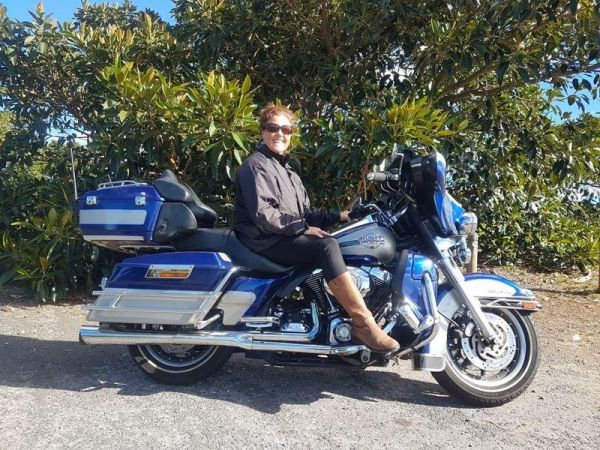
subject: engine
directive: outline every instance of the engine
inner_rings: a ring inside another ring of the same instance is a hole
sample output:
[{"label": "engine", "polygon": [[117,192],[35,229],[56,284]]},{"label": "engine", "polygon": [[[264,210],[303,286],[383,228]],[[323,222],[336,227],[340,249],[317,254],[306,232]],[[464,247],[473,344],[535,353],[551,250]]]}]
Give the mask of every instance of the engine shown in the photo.
[{"label": "engine", "polygon": [[[357,288],[363,297],[368,308],[374,315],[391,301],[391,297],[392,293],[390,284],[392,275],[388,272],[377,268],[363,267],[359,268],[355,267],[346,267],[351,276]],[[325,290],[333,296],[333,294],[325,282]]]},{"label": "engine", "polygon": [[[341,309],[323,277],[322,273],[319,271],[312,274],[289,296],[283,299],[271,308],[270,315],[278,317],[280,326],[280,331],[287,332],[307,333],[311,330],[314,324],[311,304],[315,304],[318,308],[317,314],[330,315],[336,310]],[[364,300],[367,306],[377,320],[387,313],[391,305],[391,297],[392,293],[390,284],[391,276],[389,272],[376,268],[365,267],[361,268],[353,267],[346,267]],[[336,320],[337,325],[343,324],[345,319],[342,317]],[[342,325],[339,331],[344,334],[344,326]]]}]

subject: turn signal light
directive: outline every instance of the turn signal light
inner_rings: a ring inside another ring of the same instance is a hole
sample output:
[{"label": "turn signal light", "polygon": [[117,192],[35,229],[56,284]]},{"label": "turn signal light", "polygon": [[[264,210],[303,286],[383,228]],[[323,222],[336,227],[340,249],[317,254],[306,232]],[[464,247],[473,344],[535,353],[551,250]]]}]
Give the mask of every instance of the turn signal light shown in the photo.
[{"label": "turn signal light", "polygon": [[522,304],[522,308],[528,310],[534,310],[538,309],[538,305],[537,302],[533,301],[523,301]]}]

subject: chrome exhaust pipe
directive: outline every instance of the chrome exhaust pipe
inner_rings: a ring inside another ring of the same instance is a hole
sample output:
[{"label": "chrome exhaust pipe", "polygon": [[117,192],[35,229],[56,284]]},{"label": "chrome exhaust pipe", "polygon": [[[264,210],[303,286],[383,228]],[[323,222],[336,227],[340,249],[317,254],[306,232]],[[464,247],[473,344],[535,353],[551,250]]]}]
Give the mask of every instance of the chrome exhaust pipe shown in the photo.
[{"label": "chrome exhaust pipe", "polygon": [[80,343],[90,345],[210,345],[234,347],[249,351],[273,351],[333,355],[351,355],[367,349],[364,345],[337,346],[304,344],[290,342],[260,341],[260,334],[253,334],[246,332],[208,331],[198,331],[187,333],[169,333],[125,331],[120,331],[94,326],[84,326],[80,327],[79,339]]}]

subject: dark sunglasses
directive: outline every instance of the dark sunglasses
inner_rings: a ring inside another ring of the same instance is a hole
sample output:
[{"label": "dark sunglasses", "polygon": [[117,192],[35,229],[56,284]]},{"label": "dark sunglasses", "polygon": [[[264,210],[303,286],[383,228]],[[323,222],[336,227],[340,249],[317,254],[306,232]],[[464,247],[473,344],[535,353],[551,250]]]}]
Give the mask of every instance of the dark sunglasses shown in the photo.
[{"label": "dark sunglasses", "polygon": [[294,128],[292,126],[288,125],[281,125],[281,126],[274,123],[267,123],[264,129],[271,133],[275,134],[281,130],[284,135],[290,135],[294,132]]}]

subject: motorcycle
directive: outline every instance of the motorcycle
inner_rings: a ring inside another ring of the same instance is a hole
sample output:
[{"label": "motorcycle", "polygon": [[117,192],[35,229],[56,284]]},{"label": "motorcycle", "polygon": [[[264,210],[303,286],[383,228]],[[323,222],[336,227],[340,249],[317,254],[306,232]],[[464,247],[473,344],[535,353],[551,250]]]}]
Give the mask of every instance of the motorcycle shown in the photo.
[{"label": "motorcycle", "polygon": [[150,184],[128,181],[105,183],[81,196],[78,203],[81,231],[87,242],[134,255],[117,264],[111,276],[103,279],[94,304],[88,306],[88,320],[99,325],[80,327],[80,342],[88,345],[109,344],[127,345],[135,364],[147,375],[160,382],[177,385],[195,383],[220,369],[237,350],[275,365],[307,365],[356,367],[385,366],[397,360],[412,358],[414,370],[429,371],[446,392],[467,403],[479,406],[499,406],[519,396],[533,380],[539,361],[538,339],[530,315],[541,309],[532,292],[503,277],[481,273],[463,274],[459,266],[471,259],[466,239],[477,231],[477,216],[466,211],[446,190],[446,161],[439,152],[420,157],[408,149],[394,149],[387,170],[371,172],[367,178],[378,186],[380,197],[368,205],[356,200],[350,213],[353,220],[332,232],[339,243],[347,268],[378,324],[402,345],[396,354],[381,355],[352,340],[352,321],[334,297],[318,267],[284,267],[244,247],[230,229],[213,228],[218,215],[200,200],[193,190],[168,170]]}]

